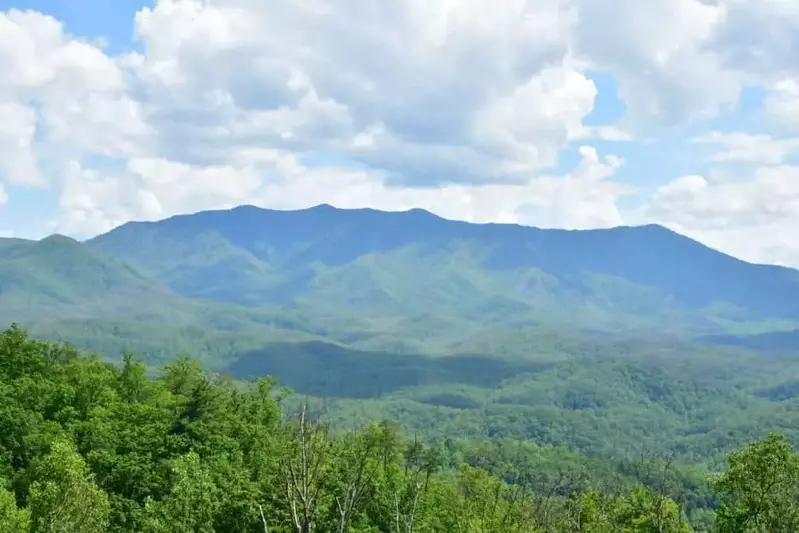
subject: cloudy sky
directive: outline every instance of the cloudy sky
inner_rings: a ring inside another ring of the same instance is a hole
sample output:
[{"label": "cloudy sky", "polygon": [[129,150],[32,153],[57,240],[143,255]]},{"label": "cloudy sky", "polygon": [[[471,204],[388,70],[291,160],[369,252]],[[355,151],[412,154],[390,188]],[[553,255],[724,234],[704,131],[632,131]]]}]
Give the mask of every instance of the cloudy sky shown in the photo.
[{"label": "cloudy sky", "polygon": [[36,238],[54,231],[85,238],[132,219],[159,219],[173,214],[247,203],[283,209],[326,203],[341,207],[371,207],[394,210],[421,207],[449,218],[520,223],[544,227],[587,228],[656,222],[748,260],[799,266],[799,1],[789,0],[161,0],[0,0],[0,234]]}]

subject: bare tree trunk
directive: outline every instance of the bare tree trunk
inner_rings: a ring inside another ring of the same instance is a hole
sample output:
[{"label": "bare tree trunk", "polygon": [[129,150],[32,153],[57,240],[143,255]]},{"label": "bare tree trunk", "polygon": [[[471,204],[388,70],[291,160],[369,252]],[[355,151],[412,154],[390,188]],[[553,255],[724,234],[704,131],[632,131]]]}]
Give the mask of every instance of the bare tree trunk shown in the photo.
[{"label": "bare tree trunk", "polygon": [[350,524],[364,492],[372,484],[378,470],[380,459],[384,454],[379,445],[380,441],[368,432],[358,437],[360,439],[353,450],[354,456],[354,464],[348,466],[352,467],[343,500],[336,496],[336,503],[340,514],[339,527],[339,533],[345,533],[349,528]]},{"label": "bare tree trunk", "polygon": [[263,525],[264,533],[269,533],[269,531],[267,521],[264,514],[263,508],[259,503],[258,508],[259,506],[260,517]]},{"label": "bare tree trunk", "polygon": [[324,484],[323,471],[326,464],[328,443],[326,428],[319,424],[310,425],[307,415],[307,404],[303,404],[300,423],[296,436],[299,448],[297,456],[288,458],[283,465],[283,471],[285,479],[286,494],[294,530],[298,533],[312,533],[317,510],[318,497]]}]

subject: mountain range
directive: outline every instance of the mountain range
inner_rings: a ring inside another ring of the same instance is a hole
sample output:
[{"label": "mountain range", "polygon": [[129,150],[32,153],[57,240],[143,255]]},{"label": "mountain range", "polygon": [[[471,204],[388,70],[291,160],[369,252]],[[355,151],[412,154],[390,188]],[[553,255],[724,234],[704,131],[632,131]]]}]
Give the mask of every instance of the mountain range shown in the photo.
[{"label": "mountain range", "polygon": [[[38,241],[0,239],[0,319],[17,321],[49,335],[96,347],[91,338],[133,338],[157,325],[163,333],[146,334],[173,349],[175,338],[205,339],[236,335],[237,342],[256,347],[264,342],[325,341],[360,349],[434,354],[473,351],[534,329],[565,329],[593,334],[638,335],[730,340],[729,336],[793,330],[799,322],[799,270],[744,262],[658,225],[590,230],[553,230],[506,224],[474,224],[444,219],[423,210],[388,212],[366,209],[345,210],[323,205],[303,210],[279,211],[248,206],[176,216],[156,222],[130,222],[83,243],[57,234]],[[200,350],[221,358],[226,349],[200,346]]]},{"label": "mountain range", "polygon": [[143,356],[151,367],[185,354],[202,360],[211,369],[241,379],[270,375],[303,395],[337,426],[348,427],[356,420],[392,419],[427,437],[507,437],[564,446],[609,457],[647,447],[676,453],[685,461],[705,460],[775,429],[799,438],[799,357],[799,270],[744,262],[658,225],[582,231],[553,230],[502,224],[475,224],[446,220],[424,211],[384,212],[369,209],[343,210],[324,205],[297,211],[274,211],[249,206],[177,216],[154,222],[131,222],[84,242],[55,234],[39,241],[0,239],[0,321],[20,323],[35,337],[62,341],[116,359],[126,350]]}]

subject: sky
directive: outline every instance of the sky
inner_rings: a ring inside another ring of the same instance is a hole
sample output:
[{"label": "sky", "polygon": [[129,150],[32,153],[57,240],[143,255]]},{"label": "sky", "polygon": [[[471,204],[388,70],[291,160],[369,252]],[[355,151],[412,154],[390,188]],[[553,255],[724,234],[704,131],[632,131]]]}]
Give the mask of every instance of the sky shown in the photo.
[{"label": "sky", "polygon": [[423,208],[447,218],[575,229],[659,223],[744,260],[799,266],[799,2],[792,0],[249,0],[0,0],[0,235],[37,238],[56,232],[85,239],[130,220],[156,220],[180,213],[248,204],[294,210],[320,204],[393,210]]}]

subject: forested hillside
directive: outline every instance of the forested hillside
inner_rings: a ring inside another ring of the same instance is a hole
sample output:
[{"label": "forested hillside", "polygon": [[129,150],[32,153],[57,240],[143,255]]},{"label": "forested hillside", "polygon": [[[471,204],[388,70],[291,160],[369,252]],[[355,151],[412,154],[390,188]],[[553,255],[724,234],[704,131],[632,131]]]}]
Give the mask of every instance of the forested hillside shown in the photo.
[{"label": "forested hillside", "polygon": [[799,439],[799,365],[795,309],[799,271],[742,262],[659,226],[627,227],[590,231],[547,230],[503,224],[471,224],[443,219],[424,211],[341,210],[326,206],[297,211],[274,211],[245,206],[231,210],[202,212],[149,223],[129,223],[85,243],[57,235],[40,241],[0,240],[0,320],[21,323],[33,337],[65,342],[117,362],[125,351],[136,353],[151,370],[189,353],[210,369],[244,381],[270,375],[292,388],[338,428],[389,418],[426,438],[501,439],[532,440],[612,461],[647,450],[672,456],[684,463],[719,468],[729,451],[776,430]]},{"label": "forested hillside", "polygon": [[[745,470],[762,460],[779,465],[779,475],[792,475],[794,456],[786,443],[799,440],[799,362],[797,346],[799,271],[742,262],[657,226],[576,232],[447,221],[420,210],[396,213],[323,207],[285,213],[248,207],[181,216],[154,223],[130,223],[85,244],[59,235],[38,241],[0,240],[0,320],[21,323],[33,338],[62,342],[56,346],[28,339],[18,328],[5,332],[0,350],[0,475],[5,481],[4,520],[29,521],[32,532],[115,532],[258,531],[337,532],[662,531],[747,531],[761,510],[776,524],[766,531],[793,531],[793,492],[769,495],[769,510],[742,507],[746,491],[760,490],[774,481]],[[98,352],[97,357],[81,358],[77,349]]]},{"label": "forested hillside", "polygon": [[[177,216],[157,222],[131,222],[87,242],[90,247],[134,264],[182,295],[255,307],[282,304],[309,311],[314,317],[353,315],[370,331],[423,333],[441,342],[452,341],[464,326],[481,329],[546,323],[551,325],[616,330],[653,329],[698,332],[799,322],[799,272],[793,269],[750,264],[714,250],[660,226],[622,227],[600,230],[568,231],[503,224],[473,224],[443,219],[425,211],[387,212],[368,209],[344,210],[325,205],[304,210],[276,211],[249,206]],[[344,322],[341,326],[350,332],[358,326]],[[433,322],[423,330],[425,320]]]},{"label": "forested hillside", "polygon": [[623,227],[602,230],[566,231],[498,224],[473,224],[443,219],[424,211],[391,212],[337,209],[326,205],[300,211],[277,211],[244,206],[233,209],[182,215],[155,222],[130,222],[84,243],[59,235],[40,240],[0,239],[0,319],[6,323],[18,320],[38,336],[66,341],[114,357],[131,348],[153,361],[166,360],[177,351],[191,351],[215,367],[272,343],[324,341],[359,350],[432,355],[493,351],[501,344],[508,355],[523,356],[528,347],[513,340],[532,330],[558,330],[573,335],[600,333],[643,337],[657,341],[674,337],[749,346],[751,334],[775,334],[780,342],[792,342],[790,335],[799,325],[799,270],[746,263],[659,226]]},{"label": "forested hillside", "polygon": [[777,434],[732,453],[723,469],[715,474],[649,453],[615,462],[591,459],[567,449],[508,440],[472,441],[454,438],[423,441],[403,433],[388,421],[336,432],[311,411],[290,409],[286,393],[268,378],[244,384],[204,372],[199,364],[181,358],[149,377],[146,367],[128,355],[120,365],[81,355],[68,347],[29,339],[23,331],[12,327],[0,335],[0,529],[10,533],[319,532],[565,532],[795,532],[799,526],[799,455]]},{"label": "forested hillside", "polygon": [[[443,219],[424,211],[391,212],[337,209],[326,205],[298,211],[276,211],[244,206],[235,209],[182,215],[155,222],[131,222],[84,243],[57,235],[38,241],[0,239],[0,320],[19,321],[40,335],[67,340],[114,356],[134,343],[151,357],[185,348],[213,362],[271,342],[321,340],[359,349],[403,353],[447,354],[465,351],[473,344],[495,344],[532,328],[562,329],[574,334],[589,332],[684,338],[788,332],[799,327],[799,272],[793,269],[746,263],[659,226],[623,227],[602,230],[566,231],[498,224],[473,224]],[[160,342],[145,342],[154,325]],[[525,350],[504,342],[517,356]],[[236,346],[231,346],[229,333],[235,333]]]}]

